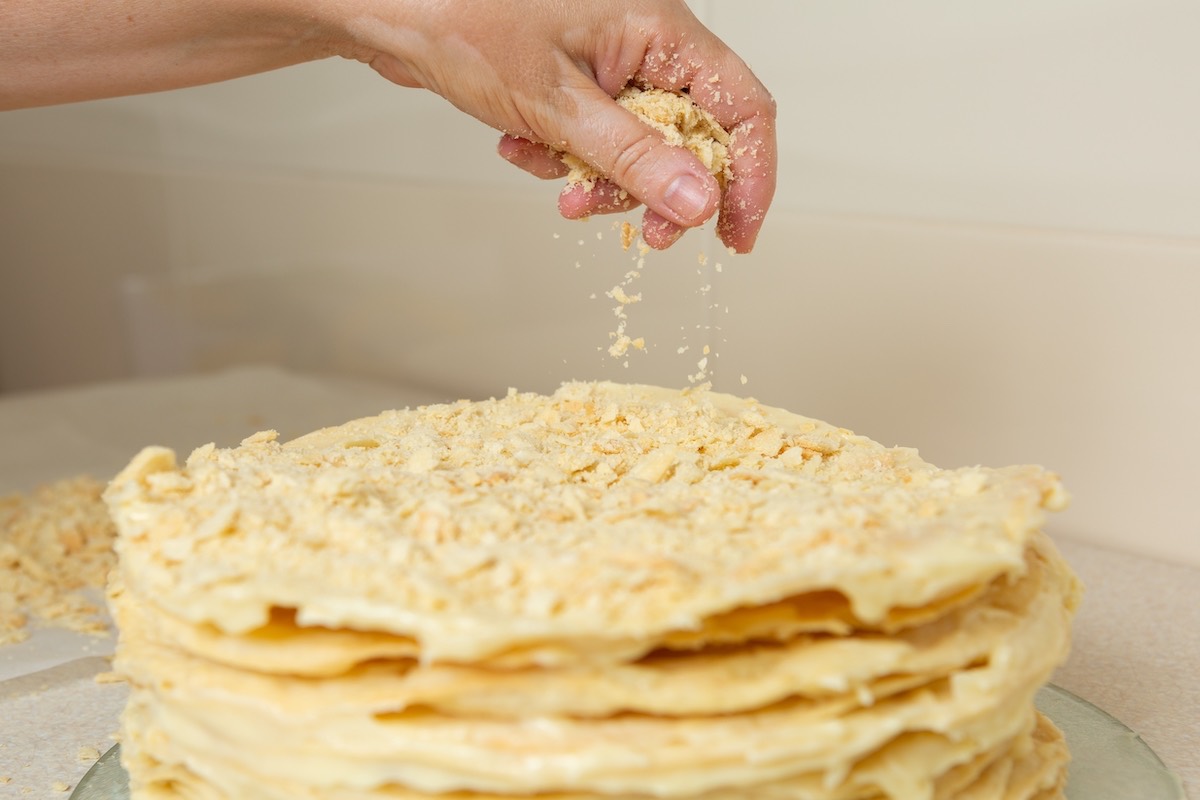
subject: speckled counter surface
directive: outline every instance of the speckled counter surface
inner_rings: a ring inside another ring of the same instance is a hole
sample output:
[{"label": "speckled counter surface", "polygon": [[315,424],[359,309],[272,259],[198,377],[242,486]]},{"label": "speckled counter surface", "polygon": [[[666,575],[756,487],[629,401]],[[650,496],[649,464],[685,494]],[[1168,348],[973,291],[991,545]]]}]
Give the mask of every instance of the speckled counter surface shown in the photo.
[{"label": "speckled counter surface", "polygon": [[1113,715],[1140,735],[1182,780],[1190,800],[1200,799],[1200,569],[1160,562],[1060,538],[1059,547],[1088,587],[1084,602],[1075,623],[1073,654],[1055,677],[1054,682]]},{"label": "speckled counter surface", "polygon": [[[269,369],[249,369],[202,377],[132,383],[0,398],[0,493],[28,489],[37,483],[82,473],[105,477],[119,467],[140,446],[154,441],[184,450],[211,440],[227,446],[256,430],[272,426],[288,436],[380,410],[439,399],[426,392],[367,383],[305,377]],[[1089,589],[1076,623],[1074,652],[1054,682],[1112,714],[1138,733],[1183,780],[1190,799],[1200,800],[1200,570],[1106,550],[1078,541],[1057,540]],[[0,648],[0,798],[65,798],[90,765],[87,755],[109,748],[126,691],[121,685],[95,683],[94,676],[108,669],[109,640],[79,640],[59,663],[30,674],[24,666],[38,663],[27,648],[17,657],[11,648]]]}]

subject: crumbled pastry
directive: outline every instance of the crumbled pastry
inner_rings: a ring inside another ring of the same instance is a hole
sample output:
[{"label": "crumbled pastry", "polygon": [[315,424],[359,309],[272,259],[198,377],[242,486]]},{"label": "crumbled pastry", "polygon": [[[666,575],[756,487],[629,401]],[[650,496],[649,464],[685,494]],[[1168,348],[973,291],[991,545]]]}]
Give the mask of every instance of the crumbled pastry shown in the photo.
[{"label": "crumbled pastry", "polygon": [[0,498],[0,644],[18,642],[28,637],[30,623],[59,627],[90,634],[107,634],[108,626],[97,616],[101,609],[81,592],[87,589],[102,589],[115,560],[113,548],[116,532],[101,497],[104,485],[92,478],[80,477],[43,486],[28,495],[16,494]]},{"label": "crumbled pastry", "polygon": [[[688,95],[656,88],[645,88],[631,84],[621,91],[616,98],[617,103],[636,115],[672,145],[684,147],[693,153],[717,180],[722,189],[730,179],[731,137],[709,112],[699,107]],[[560,157],[570,170],[567,178],[568,184],[582,185],[590,190],[603,175],[590,165],[585,154],[564,153]]]},{"label": "crumbled pastry", "polygon": [[703,390],[684,392],[603,383],[567,385],[551,397],[514,393],[503,399],[392,412],[281,444],[265,432],[233,450],[200,447],[181,468],[169,450],[147,448],[114,482],[107,496],[122,533],[117,545],[139,584],[132,587],[187,620],[212,622],[232,633],[265,624],[271,608],[297,608],[303,623],[378,629],[416,637],[432,656],[465,657],[571,631],[576,638],[642,636],[698,622],[711,614],[814,590],[840,591],[864,621],[883,619],[895,605],[921,605],[1020,567],[1027,539],[1065,498],[1057,477],[1038,467],[938,469],[905,448],[888,448],[845,430],[746,400]]}]

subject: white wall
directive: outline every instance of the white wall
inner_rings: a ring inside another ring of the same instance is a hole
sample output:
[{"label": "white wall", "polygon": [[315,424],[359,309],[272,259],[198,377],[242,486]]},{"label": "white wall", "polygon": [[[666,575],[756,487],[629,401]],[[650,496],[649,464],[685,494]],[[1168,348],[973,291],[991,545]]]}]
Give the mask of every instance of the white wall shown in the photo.
[{"label": "white wall", "polygon": [[[795,210],[913,217],[1184,237],[1200,236],[1200,51],[1200,5],[1190,0],[1017,0],[1001,3],[862,0],[705,0],[692,5],[746,59],[779,99],[784,174],[779,203]],[[210,170],[329,174],[347,178],[526,187],[526,178],[492,156],[493,134],[427,93],[394,88],[356,63],[328,61],[218,85],[177,92],[6,114],[0,123],[0,152],[7,161],[33,157],[109,164],[182,165]]]},{"label": "white wall", "polygon": [[779,196],[787,206],[808,211],[873,214],[1182,237],[1200,237],[1200,4],[1187,0],[1011,0],[1001,3],[859,0],[755,0],[741,3],[716,1],[713,25],[738,52],[748,52],[754,69],[780,99],[784,167],[789,171]]},{"label": "white wall", "polygon": [[705,342],[714,347],[715,384],[855,428],[888,443],[917,445],[938,464],[1040,461],[1061,470],[1077,499],[1058,529],[1094,541],[1200,563],[1200,512],[1190,496],[1198,480],[1200,364],[1200,114],[1200,4],[1103,0],[985,4],[840,0],[707,0],[692,4],[751,64],[780,100],[782,164],[779,198],[756,254],[727,258],[709,232],[691,233],[672,253],[650,256],[630,322],[652,345],[625,368],[602,355],[613,321],[604,294],[632,265],[606,222],[566,223],[553,213],[555,186],[542,185],[494,157],[495,134],[428,94],[392,87],[358,64],[327,62],[183,92],[0,114],[0,389],[9,390],[260,360],[402,380],[455,396],[499,393],[509,385],[547,390],[566,377],[605,377],[684,385]]}]

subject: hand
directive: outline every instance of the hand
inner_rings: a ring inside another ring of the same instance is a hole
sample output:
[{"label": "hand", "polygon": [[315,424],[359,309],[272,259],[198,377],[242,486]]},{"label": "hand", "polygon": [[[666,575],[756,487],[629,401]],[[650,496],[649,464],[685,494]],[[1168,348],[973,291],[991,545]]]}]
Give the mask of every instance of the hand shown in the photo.
[{"label": "hand", "polygon": [[[573,218],[646,205],[642,236],[653,247],[667,247],[687,229],[705,223],[719,208],[718,235],[733,250],[747,253],[753,246],[775,189],[776,150],[774,101],[742,61],[696,19],[681,0],[632,0],[618,3],[584,0],[366,0],[344,27],[351,38],[347,55],[366,62],[394,83],[436,91],[460,109],[503,132],[500,155],[540,178],[559,178],[567,172],[551,149],[572,152],[611,178],[590,192],[569,186],[558,199],[562,215]],[[692,98],[733,135],[732,179],[722,196],[716,181],[690,152],[670,145],[611,99],[633,79],[667,90],[689,89]]]}]

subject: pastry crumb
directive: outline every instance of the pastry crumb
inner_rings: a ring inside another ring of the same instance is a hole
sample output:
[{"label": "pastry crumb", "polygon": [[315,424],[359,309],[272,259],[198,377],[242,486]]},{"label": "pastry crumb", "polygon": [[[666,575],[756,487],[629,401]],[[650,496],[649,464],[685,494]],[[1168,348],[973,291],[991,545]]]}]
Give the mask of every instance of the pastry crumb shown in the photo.
[{"label": "pastry crumb", "polygon": [[[732,178],[733,138],[709,112],[698,105],[687,93],[676,92],[645,86],[629,85],[616,96],[616,102],[659,133],[668,144],[689,149],[715,177],[722,193]],[[630,285],[644,267],[644,260],[651,249],[636,226],[626,221],[612,226],[619,231],[622,250],[629,251],[637,241],[636,270],[628,274],[618,286],[605,294],[617,304],[612,310],[617,322],[615,329],[609,332],[608,354],[615,359],[623,359],[631,348],[644,350],[644,338],[631,336],[626,306],[641,300],[641,296],[629,290]],[[561,152],[559,157],[568,168],[567,183],[590,191],[606,176],[592,166],[586,155]],[[707,365],[688,378],[695,383],[708,377]],[[708,295],[715,289],[709,281],[698,287],[699,294]],[[709,265],[709,255],[701,251],[696,257],[702,268]],[[602,232],[596,231],[596,239],[603,239]],[[713,75],[712,82],[719,82],[719,77]],[[721,272],[721,265],[717,263],[715,269]]]},{"label": "pastry crumb", "polygon": [[113,549],[115,530],[100,496],[105,484],[89,477],[79,477],[44,485],[28,495],[15,494],[0,498],[0,645],[27,640],[31,622],[93,635],[106,635],[109,631],[98,605],[83,594],[84,590],[102,588],[115,561]]},{"label": "pastry crumb", "polygon": [[[709,112],[701,108],[687,95],[656,88],[645,88],[630,84],[616,96],[616,102],[639,117],[642,121],[659,132],[669,144],[686,148],[694,154],[717,180],[722,189],[731,178],[730,136]],[[564,153],[560,157],[569,170],[567,181],[569,185],[581,185],[589,192],[604,176],[583,158],[570,153]]]},{"label": "pastry crumb", "polygon": [[634,226],[627,221],[621,222],[621,244],[623,250],[628,251],[636,238],[638,234],[638,228]]}]

